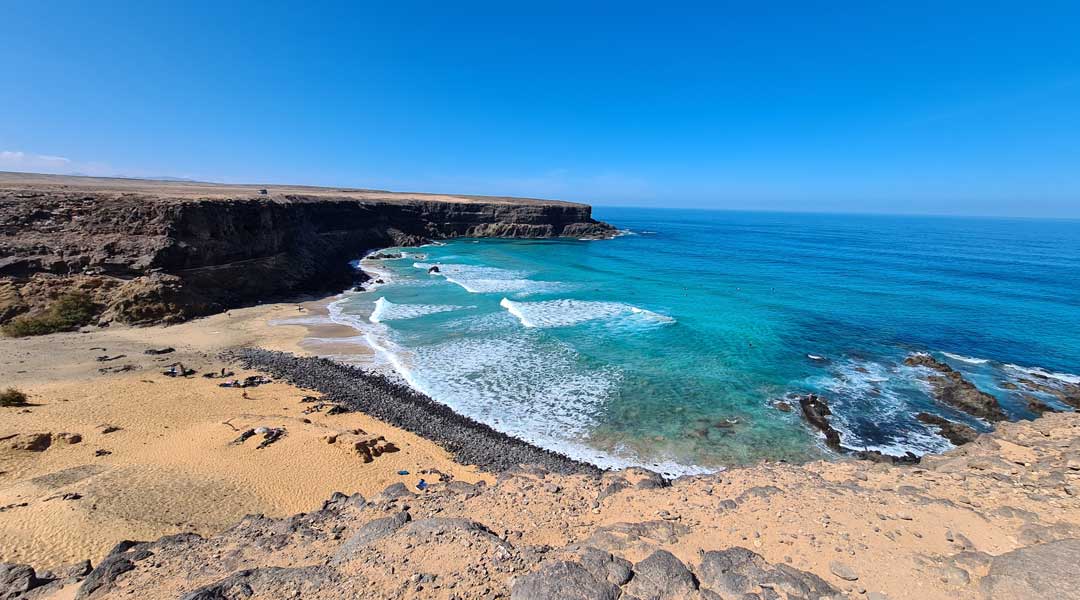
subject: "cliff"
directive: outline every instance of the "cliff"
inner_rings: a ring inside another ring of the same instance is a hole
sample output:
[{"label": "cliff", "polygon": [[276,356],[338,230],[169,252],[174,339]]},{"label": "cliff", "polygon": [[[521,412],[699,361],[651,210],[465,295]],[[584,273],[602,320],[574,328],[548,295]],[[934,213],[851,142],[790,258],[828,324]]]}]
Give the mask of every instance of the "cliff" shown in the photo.
[{"label": "cliff", "polygon": [[175,322],[268,298],[339,290],[349,286],[356,274],[347,263],[374,248],[458,237],[606,237],[615,231],[610,226],[592,219],[589,205],[522,198],[461,196],[288,186],[248,186],[0,173],[0,323],[27,311],[40,310],[61,293],[75,289],[86,291],[98,304],[102,320],[134,323]]}]

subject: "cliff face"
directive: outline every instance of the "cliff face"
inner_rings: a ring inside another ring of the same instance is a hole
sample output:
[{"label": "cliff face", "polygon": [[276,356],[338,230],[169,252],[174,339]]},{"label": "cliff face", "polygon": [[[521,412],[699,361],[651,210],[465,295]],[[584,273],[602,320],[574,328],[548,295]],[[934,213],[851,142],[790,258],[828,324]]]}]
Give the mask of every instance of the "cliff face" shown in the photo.
[{"label": "cliff face", "polygon": [[272,297],[300,293],[332,291],[350,286],[355,274],[347,263],[373,248],[465,236],[490,237],[605,237],[614,232],[610,226],[593,220],[588,205],[524,199],[441,196],[311,188],[279,188],[265,192],[249,187],[22,176],[0,175],[0,322],[44,306],[53,298],[70,289],[86,290],[101,305],[102,319],[136,323],[173,322]]}]

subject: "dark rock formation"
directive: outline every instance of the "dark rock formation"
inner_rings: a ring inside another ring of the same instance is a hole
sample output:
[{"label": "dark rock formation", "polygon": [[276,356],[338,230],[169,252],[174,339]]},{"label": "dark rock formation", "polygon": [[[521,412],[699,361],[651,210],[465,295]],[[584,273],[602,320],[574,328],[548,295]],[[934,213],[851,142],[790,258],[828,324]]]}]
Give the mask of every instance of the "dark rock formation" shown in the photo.
[{"label": "dark rock formation", "polygon": [[736,547],[721,551],[705,552],[695,573],[670,552],[658,550],[633,566],[622,584],[616,583],[607,574],[590,567],[595,559],[583,557],[580,562],[562,560],[549,562],[536,571],[519,579],[512,589],[511,600],[560,600],[564,599],[599,600],[619,598],[636,598],[658,600],[692,599],[713,600],[728,598],[769,598],[790,600],[839,596],[840,592],[819,577],[783,564],[773,565],[757,554],[744,548]]},{"label": "dark rock formation", "polygon": [[942,417],[928,413],[921,412],[916,415],[918,421],[938,427],[939,433],[953,444],[957,446],[972,442],[977,438],[978,432],[970,426],[948,420]]},{"label": "dark rock formation", "polygon": [[827,417],[832,413],[826,402],[815,394],[809,394],[798,399],[804,417],[810,425],[819,430],[824,434],[827,446],[838,451],[842,450],[840,434],[828,421]]},{"label": "dark rock formation", "polygon": [[[328,401],[343,405],[417,434],[442,446],[463,464],[472,464],[492,472],[506,472],[524,464],[539,465],[552,472],[585,474],[599,477],[601,470],[596,467],[538,447],[495,430],[484,424],[459,414],[448,407],[409,387],[377,374],[322,358],[298,357],[285,353],[256,349],[240,349],[230,356],[248,367],[255,368],[303,388],[319,391]],[[382,493],[395,497],[413,495],[399,482]]]},{"label": "dark rock formation", "polygon": [[924,367],[936,372],[928,377],[937,399],[943,403],[975,416],[992,422],[1001,421],[1007,418],[995,397],[979,390],[959,373],[946,364],[927,354],[920,353],[908,356],[904,361],[908,366]]},{"label": "dark rock formation", "polygon": [[709,589],[725,598],[745,598],[749,594],[756,594],[763,588],[769,588],[773,593],[772,598],[821,598],[838,594],[837,590],[815,575],[794,568],[784,564],[772,565],[759,555],[745,548],[736,547],[721,551],[706,552],[697,571],[702,587]]},{"label": "dark rock formation", "polygon": [[910,452],[902,456],[888,455],[875,450],[858,450],[843,445],[840,434],[829,422],[827,417],[832,414],[827,402],[822,398],[814,394],[809,394],[798,398],[803,415],[807,422],[825,436],[826,445],[836,451],[863,460],[886,463],[899,464],[915,464],[919,462],[919,457]]},{"label": "dark rock formation", "polygon": [[513,587],[511,600],[615,600],[620,597],[620,591],[618,587],[596,577],[580,564],[567,561],[557,561],[546,565],[538,571],[525,576]]},{"label": "dark rock formation", "polygon": [[1058,411],[1041,400],[1031,395],[1025,395],[1024,398],[1026,402],[1028,409],[1037,415],[1041,415],[1048,412],[1058,412]]},{"label": "dark rock formation", "polygon": [[692,573],[677,557],[665,550],[658,550],[634,565],[632,577],[624,591],[634,597],[665,599],[685,598],[698,588],[698,582]]},{"label": "dark rock formation", "polygon": [[40,584],[34,569],[26,565],[4,563],[0,563],[0,600],[7,600],[17,598]]},{"label": "dark rock formation", "polygon": [[1029,378],[1021,379],[1020,384],[1027,389],[1052,395],[1062,402],[1080,411],[1080,384],[1073,383],[1041,375],[1037,373],[1031,373]]},{"label": "dark rock formation", "polygon": [[488,237],[607,237],[615,230],[592,219],[589,205],[524,199],[451,196],[311,188],[281,188],[268,196],[248,187],[7,174],[0,174],[0,323],[26,311],[39,311],[63,292],[82,290],[105,308],[100,318],[133,323],[174,322],[277,296],[336,291],[348,288],[359,274],[347,264],[374,247],[417,244],[429,240],[467,236]]}]

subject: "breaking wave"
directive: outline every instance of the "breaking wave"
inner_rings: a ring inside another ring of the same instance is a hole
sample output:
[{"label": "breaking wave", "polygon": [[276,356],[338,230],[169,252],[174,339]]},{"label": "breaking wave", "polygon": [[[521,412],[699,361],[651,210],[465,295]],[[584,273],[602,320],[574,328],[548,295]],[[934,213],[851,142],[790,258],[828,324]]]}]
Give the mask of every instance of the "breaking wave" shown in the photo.
[{"label": "breaking wave", "polygon": [[988,363],[990,361],[987,359],[983,359],[965,356],[947,352],[942,352],[943,355],[951,359],[975,365]]},{"label": "breaking wave", "polygon": [[668,324],[676,322],[671,317],[636,307],[625,303],[568,299],[563,299],[535,302],[518,302],[503,298],[499,304],[517,318],[525,328],[546,328],[571,326],[588,321],[623,317],[639,319],[645,324]]},{"label": "breaking wave", "polygon": [[493,267],[459,264],[440,264],[417,262],[412,267],[426,271],[432,267],[438,267],[438,272],[431,274],[442,276],[447,281],[461,287],[471,293],[482,294],[489,293],[522,294],[550,293],[565,289],[565,285],[559,282],[534,280],[528,278],[528,273]]},{"label": "breaking wave", "polygon": [[426,315],[472,308],[463,306],[423,304],[399,304],[388,301],[383,296],[376,300],[374,309],[368,319],[373,323],[378,323],[389,320],[399,320],[416,318]]}]

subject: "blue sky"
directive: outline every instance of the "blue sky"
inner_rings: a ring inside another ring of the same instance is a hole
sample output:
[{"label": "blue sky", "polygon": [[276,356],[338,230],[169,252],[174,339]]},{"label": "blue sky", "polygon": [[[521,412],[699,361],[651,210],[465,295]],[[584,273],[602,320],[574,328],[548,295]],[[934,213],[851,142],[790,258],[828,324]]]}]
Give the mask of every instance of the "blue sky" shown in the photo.
[{"label": "blue sky", "polygon": [[216,181],[290,183],[564,198],[602,205],[673,206],[746,209],[1080,217],[1080,2],[836,2],[590,3],[500,3],[60,2],[3,2],[0,36],[0,170],[75,172],[98,175],[177,176]]}]

